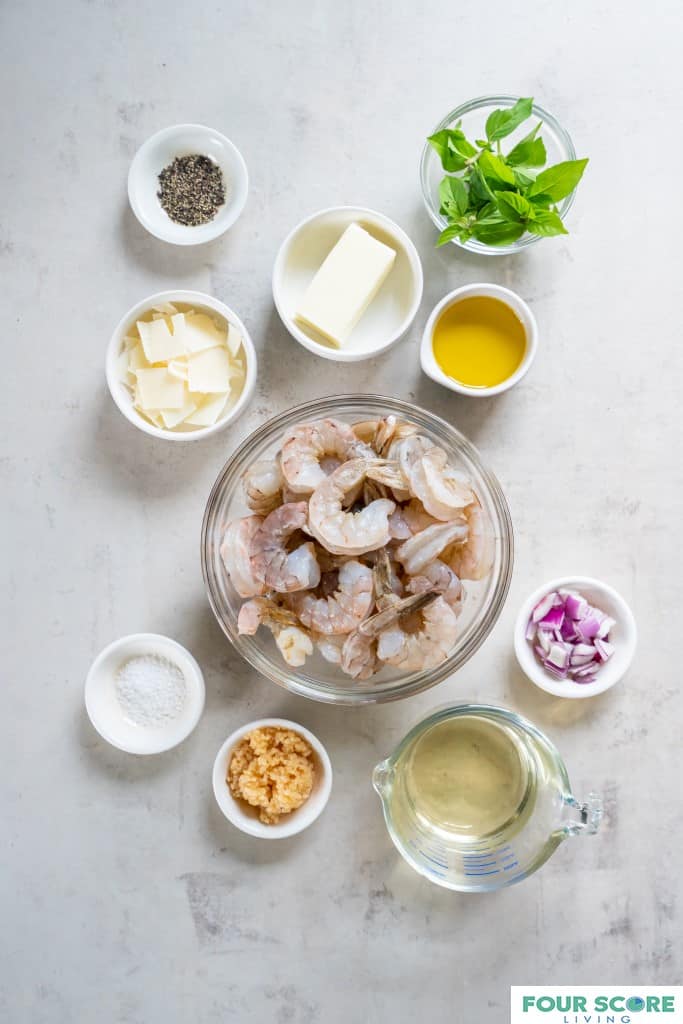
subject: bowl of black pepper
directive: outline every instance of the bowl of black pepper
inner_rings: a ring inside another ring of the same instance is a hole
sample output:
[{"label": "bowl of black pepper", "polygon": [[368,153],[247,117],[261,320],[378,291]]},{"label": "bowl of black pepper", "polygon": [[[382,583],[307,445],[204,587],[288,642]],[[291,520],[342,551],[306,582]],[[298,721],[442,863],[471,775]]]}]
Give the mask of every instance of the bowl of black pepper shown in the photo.
[{"label": "bowl of black pepper", "polygon": [[205,243],[218,237],[234,224],[245,206],[248,190],[248,176],[245,162],[238,149],[227,137],[212,129],[200,125],[184,124],[166,128],[147,139],[136,153],[131,165],[128,178],[128,194],[131,207],[139,222],[155,237],[175,245],[191,245]]}]

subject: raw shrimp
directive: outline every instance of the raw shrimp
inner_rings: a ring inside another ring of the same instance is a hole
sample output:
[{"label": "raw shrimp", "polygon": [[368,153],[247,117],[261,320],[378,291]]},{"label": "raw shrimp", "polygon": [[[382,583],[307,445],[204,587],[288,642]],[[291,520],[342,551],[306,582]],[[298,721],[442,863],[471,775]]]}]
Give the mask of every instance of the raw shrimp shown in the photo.
[{"label": "raw shrimp", "polygon": [[276,644],[281,652],[286,663],[293,667],[301,667],[305,662],[307,657],[313,653],[313,643],[310,637],[299,625],[295,615],[267,598],[253,598],[241,607],[238,617],[238,630],[240,634],[255,635],[260,625],[265,625],[273,634]]},{"label": "raw shrimp", "polygon": [[412,535],[419,533],[428,527],[437,524],[439,521],[425,511],[423,506],[419,499],[413,498],[410,502],[401,507],[401,511],[404,521]]},{"label": "raw shrimp", "polygon": [[411,493],[420,499],[427,513],[442,521],[448,521],[461,517],[464,508],[475,499],[467,478],[449,466],[446,451],[432,444],[419,435],[400,442],[398,446],[399,462],[403,474],[408,482]]},{"label": "raw shrimp", "polygon": [[330,457],[342,463],[351,458],[374,454],[371,449],[357,438],[351,426],[341,421],[329,418],[309,423],[300,424],[292,428],[284,438],[281,455],[281,468],[286,483],[292,492],[304,495],[309,494],[326,478],[334,464],[329,462]]},{"label": "raw shrimp", "polygon": [[357,630],[353,630],[346,638],[342,648],[340,666],[343,672],[355,679],[365,680],[374,675],[378,668],[376,651],[377,645],[377,637],[367,637]]},{"label": "raw shrimp", "polygon": [[454,544],[444,552],[443,559],[460,579],[481,580],[489,573],[493,565],[495,556],[495,541],[490,520],[480,503],[476,501],[466,508],[464,513],[468,524],[468,534],[464,543]]},{"label": "raw shrimp", "polygon": [[310,499],[308,507],[308,525],[311,533],[329,552],[351,556],[358,555],[384,547],[390,539],[388,520],[395,507],[395,503],[387,499],[378,499],[356,512],[346,511],[345,504],[352,504],[358,495],[366,478],[373,475],[383,465],[379,459],[350,459],[317,485]]},{"label": "raw shrimp", "polygon": [[393,625],[403,616],[407,616],[418,612],[436,599],[437,595],[432,592],[423,592],[418,594],[413,594],[404,598],[399,598],[394,595],[388,595],[382,609],[361,623],[358,628],[358,632],[365,636],[371,636],[378,637],[382,631]]},{"label": "raw shrimp", "polygon": [[411,593],[434,592],[441,595],[451,608],[459,612],[462,603],[463,589],[461,581],[452,569],[441,560],[436,560],[426,566],[419,575],[407,578],[406,589]]},{"label": "raw shrimp", "polygon": [[[399,546],[396,551],[396,557],[402,564],[408,576],[415,576],[420,574],[428,565],[436,560],[446,548],[458,541],[465,541],[468,535],[468,525],[464,518],[460,521],[440,523],[428,527],[412,537]],[[456,574],[460,575],[450,561],[448,563]]]},{"label": "raw shrimp", "polygon": [[259,460],[249,467],[243,476],[243,484],[249,508],[260,515],[265,516],[283,503],[282,491],[283,477],[278,460]]},{"label": "raw shrimp", "polygon": [[402,614],[417,611],[436,599],[436,595],[432,594],[413,595],[406,599],[400,599],[390,592],[384,595],[385,602],[384,609],[363,622],[358,629],[349,634],[342,648],[341,667],[344,672],[354,678],[363,680],[371,677],[380,667],[378,659],[378,638],[384,628],[395,626]]},{"label": "raw shrimp", "polygon": [[377,608],[381,610],[394,605],[402,593],[402,587],[393,563],[386,548],[382,548],[376,552],[375,563],[373,567],[373,577]]},{"label": "raw shrimp", "polygon": [[302,502],[283,504],[269,514],[253,537],[251,544],[251,568],[253,576],[268,588],[283,593],[316,587],[320,580],[320,572],[312,542],[306,542],[289,552],[286,545],[292,534],[306,527],[308,509],[307,502]]},{"label": "raw shrimp", "polygon": [[346,635],[319,635],[313,634],[312,638],[317,648],[324,660],[331,664],[337,665],[341,664],[342,651],[344,643],[346,639]]},{"label": "raw shrimp", "polygon": [[419,612],[421,623],[415,631],[409,631],[403,618],[380,632],[377,644],[377,657],[382,661],[404,671],[413,672],[432,668],[442,663],[447,657],[455,642],[457,635],[457,617],[443,597],[437,597]]},{"label": "raw shrimp", "polygon": [[395,415],[391,414],[376,420],[361,421],[353,424],[353,430],[357,437],[366,444],[371,446],[378,455],[382,456],[386,455],[391,445],[395,441],[411,436],[416,433],[418,429],[415,425],[398,419]]},{"label": "raw shrimp", "polygon": [[262,580],[257,579],[252,570],[250,555],[252,540],[264,521],[262,517],[254,515],[235,520],[228,524],[220,549],[220,553],[232,584],[240,597],[246,598],[261,595],[265,588]]},{"label": "raw shrimp", "polygon": [[406,517],[404,507],[397,507],[389,517],[388,521],[390,536],[392,540],[406,540],[413,536],[413,531]]},{"label": "raw shrimp", "polygon": [[322,634],[347,634],[354,630],[370,611],[374,601],[373,573],[370,568],[355,560],[349,560],[342,565],[337,574],[338,578],[336,589],[328,596],[318,596],[309,592],[300,592],[290,595],[288,603],[299,618],[303,626]]}]

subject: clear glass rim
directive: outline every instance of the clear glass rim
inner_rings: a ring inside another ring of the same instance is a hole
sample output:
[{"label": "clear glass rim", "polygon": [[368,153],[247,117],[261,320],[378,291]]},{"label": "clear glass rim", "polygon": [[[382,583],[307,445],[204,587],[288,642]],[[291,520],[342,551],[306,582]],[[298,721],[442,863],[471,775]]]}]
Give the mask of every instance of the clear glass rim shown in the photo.
[{"label": "clear glass rim", "polygon": [[[511,515],[500,484],[495,476],[487,469],[474,445],[449,423],[429,411],[398,399],[372,394],[327,396],[297,405],[267,420],[243,441],[222,467],[212,488],[205,508],[201,533],[201,566],[209,604],[220,626],[237,651],[260,673],[289,691],[321,702],[352,706],[387,702],[415,695],[435,685],[459,669],[476,652],[492,630],[504,606],[511,580],[514,558],[514,541]],[[388,411],[419,421],[422,417],[427,425],[437,423],[458,442],[485,482],[497,519],[495,525],[500,531],[500,571],[495,589],[484,615],[470,630],[465,642],[442,664],[430,670],[412,673],[390,685],[371,686],[367,684],[336,688],[324,683],[317,686],[299,677],[283,663],[282,668],[259,650],[250,638],[237,634],[236,623],[226,619],[217,600],[218,588],[210,555],[212,537],[216,527],[217,504],[227,479],[233,476],[256,439],[267,433],[280,433],[304,417],[315,418],[328,414],[338,404],[361,409],[369,403],[378,403]]]},{"label": "clear glass rim", "polygon": [[[571,785],[565,763],[553,742],[530,721],[518,713],[496,705],[463,702],[439,707],[416,723],[402,739],[394,750],[381,764],[394,767],[400,757],[416,737],[439,722],[465,714],[478,714],[498,719],[527,731],[546,747],[551,756],[562,785],[564,799],[571,797]],[[567,836],[566,830],[558,829],[550,835],[537,854],[524,871],[508,880],[467,885],[453,883],[444,878],[434,877],[415,857],[408,846],[400,838],[394,826],[387,802],[380,796],[385,824],[395,848],[414,870],[434,884],[455,891],[466,893],[492,892],[517,884],[536,872],[550,857],[554,851]]]},{"label": "clear glass rim", "polygon": [[[513,105],[520,97],[506,94],[477,97],[456,107],[439,122],[430,134],[434,133],[448,127],[453,122],[474,110],[489,106],[507,107]],[[488,246],[473,239],[464,243],[452,238],[453,244],[468,251],[483,255],[506,255],[521,251],[531,245],[542,240],[540,236],[527,234],[512,244],[500,246]],[[428,213],[435,226],[441,231],[447,226],[447,222],[433,202],[428,182],[428,168],[429,160],[433,152],[428,142],[425,142],[421,156],[420,169],[420,177],[423,200]],[[576,159],[576,152],[571,137],[554,115],[534,102],[531,113],[549,125],[561,140],[566,149],[568,161]],[[560,203],[560,215],[564,217],[574,202],[576,189]]]}]

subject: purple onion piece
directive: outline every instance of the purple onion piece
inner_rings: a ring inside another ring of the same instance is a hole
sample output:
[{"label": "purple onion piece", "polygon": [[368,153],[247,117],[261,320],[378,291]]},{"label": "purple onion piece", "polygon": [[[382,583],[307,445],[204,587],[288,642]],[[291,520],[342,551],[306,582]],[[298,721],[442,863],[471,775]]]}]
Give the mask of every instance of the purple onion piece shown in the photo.
[{"label": "purple onion piece", "polygon": [[607,639],[612,628],[616,625],[616,621],[608,616],[604,616],[597,634],[597,637],[601,639]]},{"label": "purple onion piece", "polygon": [[561,629],[565,618],[564,608],[560,606],[554,606],[537,624],[539,629]]},{"label": "purple onion piece", "polygon": [[532,611],[532,620],[535,624],[542,620],[555,604],[556,592],[552,592],[541,599]]},{"label": "purple onion piece", "polygon": [[565,598],[565,610],[567,614],[571,619],[578,620],[584,619],[588,613],[589,607],[588,603],[585,598],[578,594],[573,592],[568,592]]},{"label": "purple onion piece", "polygon": [[597,656],[602,663],[606,663],[613,654],[615,649],[614,645],[609,643],[606,641],[596,637],[595,644],[595,649],[597,653]]},{"label": "purple onion piece", "polygon": [[589,615],[588,617],[576,623],[575,627],[578,635],[585,640],[593,640],[598,634],[601,623],[594,615]]}]

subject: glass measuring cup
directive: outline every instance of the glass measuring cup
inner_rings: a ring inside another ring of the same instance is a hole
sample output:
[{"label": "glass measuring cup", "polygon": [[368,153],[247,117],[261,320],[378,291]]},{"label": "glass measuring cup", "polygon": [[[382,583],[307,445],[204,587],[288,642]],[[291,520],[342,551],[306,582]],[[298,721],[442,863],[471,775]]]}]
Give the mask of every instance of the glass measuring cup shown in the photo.
[{"label": "glass measuring cup", "polygon": [[593,792],[583,804],[572,795],[566,768],[556,748],[535,726],[510,710],[482,704],[459,704],[440,709],[416,725],[406,736],[391,755],[375,767],[372,782],[381,799],[387,828],[397,850],[413,868],[436,884],[463,892],[492,891],[520,881],[541,867],[566,837],[595,834],[602,817],[602,802]]}]

